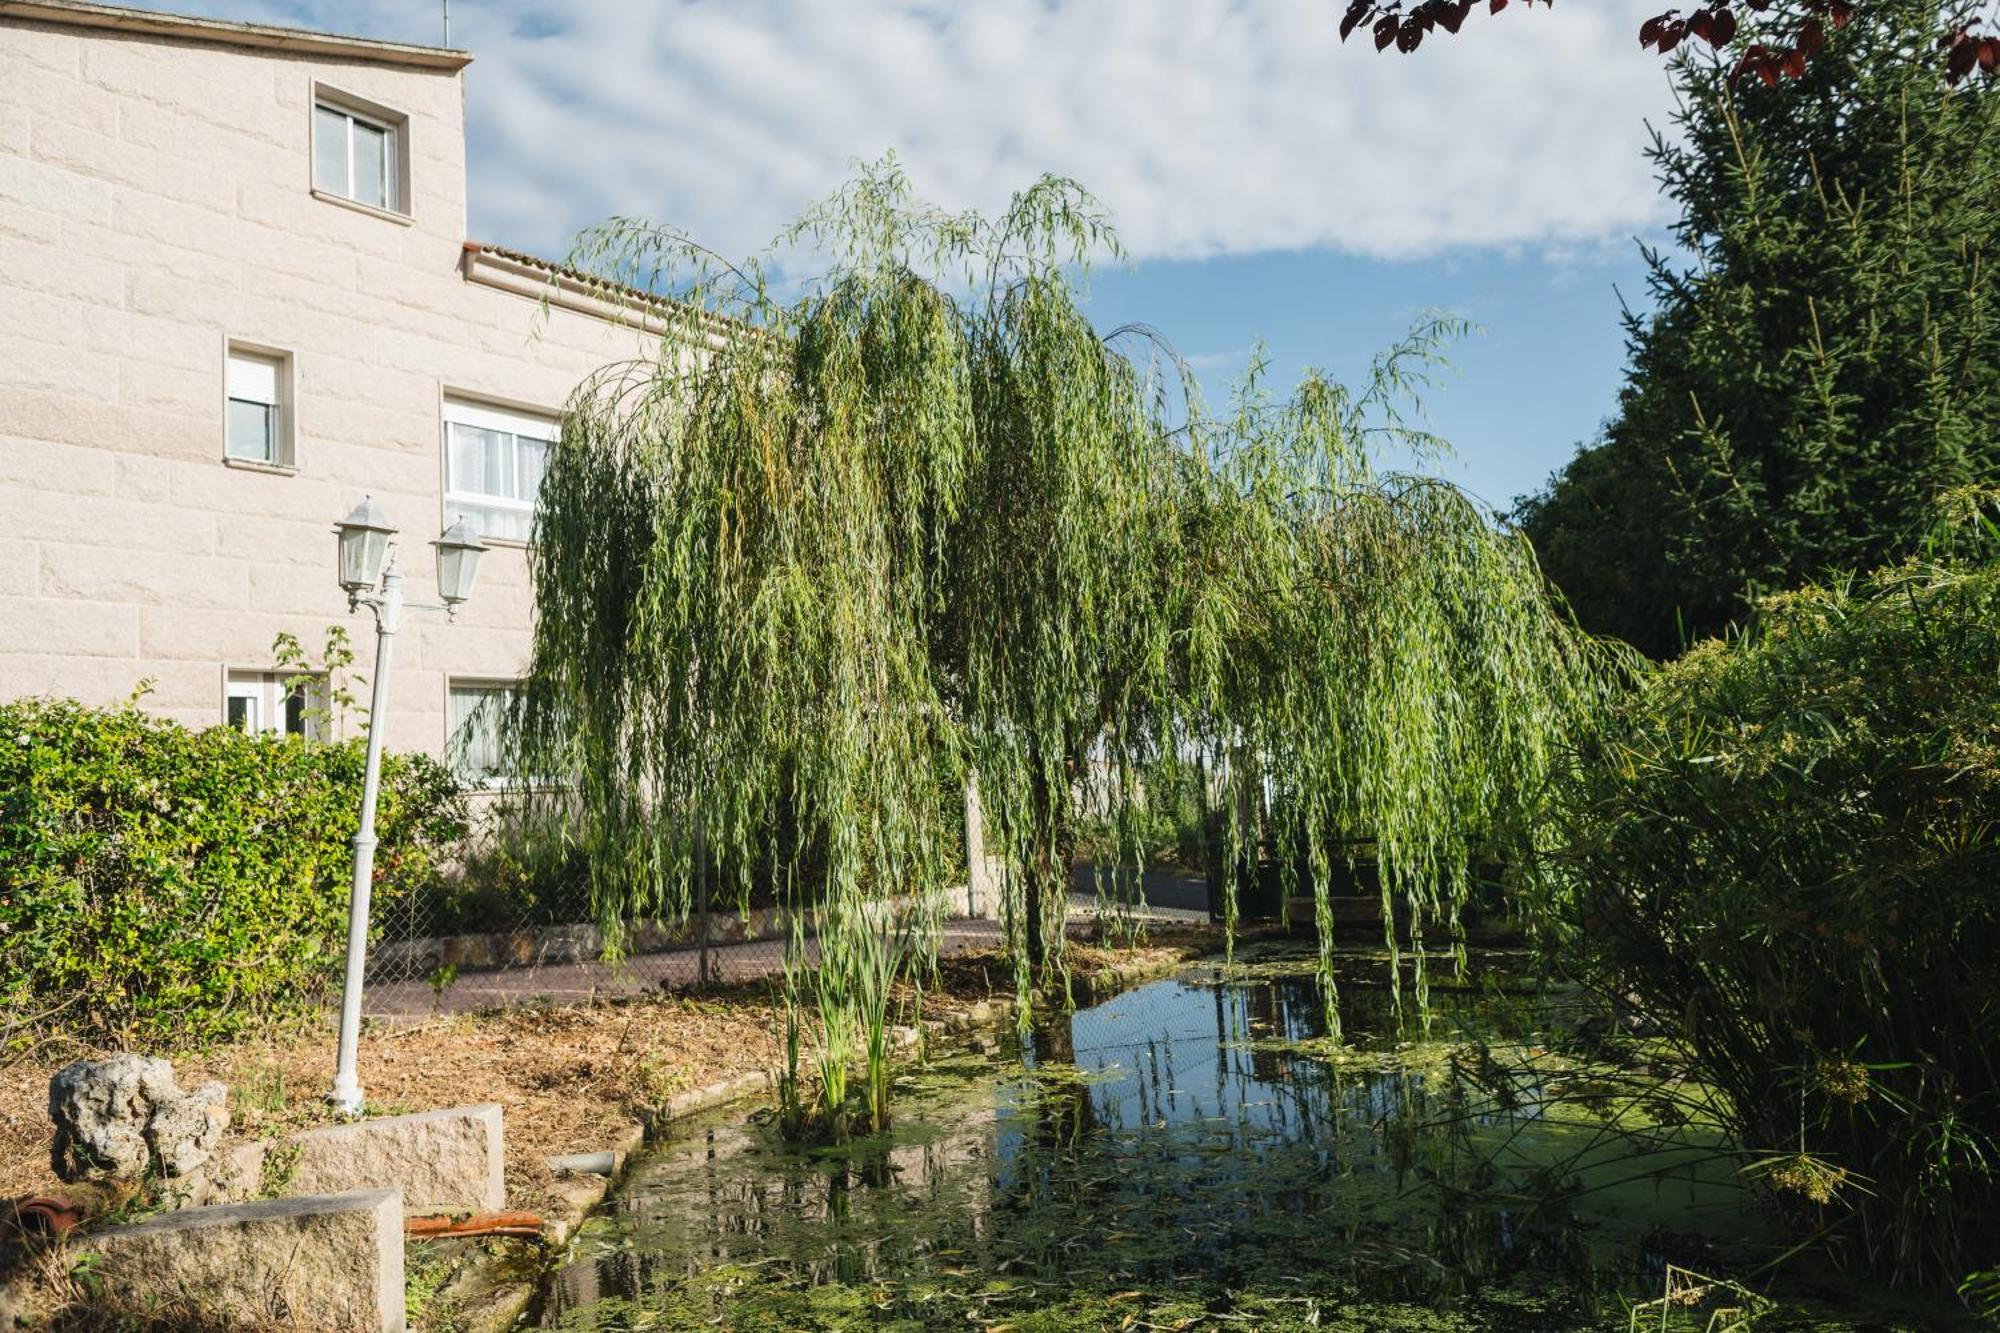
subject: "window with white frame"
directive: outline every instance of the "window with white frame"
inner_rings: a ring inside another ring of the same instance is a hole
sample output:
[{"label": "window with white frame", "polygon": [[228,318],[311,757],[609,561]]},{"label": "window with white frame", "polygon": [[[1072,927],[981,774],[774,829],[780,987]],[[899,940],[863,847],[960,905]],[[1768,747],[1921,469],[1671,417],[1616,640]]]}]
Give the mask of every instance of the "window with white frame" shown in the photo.
[{"label": "window with white frame", "polygon": [[287,386],[289,363],[285,356],[230,344],[227,352],[225,380],[226,398],[226,453],[229,458],[286,467],[292,463]]},{"label": "window with white frame", "polygon": [[313,125],[313,181],[317,190],[386,211],[404,212],[402,169],[404,150],[402,142],[406,119],[361,108],[323,94],[316,94]]},{"label": "window with white frame", "polygon": [[466,783],[491,787],[506,785],[510,781],[501,746],[500,731],[501,718],[516,696],[519,687],[510,682],[451,681],[448,688],[448,724],[451,729],[446,753],[452,767]]},{"label": "window with white frame", "polygon": [[560,429],[557,419],[464,400],[446,399],[443,416],[446,482],[446,526],[462,518],[473,531],[488,539],[524,542],[531,536],[536,500],[544,477],[548,455]]},{"label": "window with white frame", "polygon": [[230,726],[253,735],[292,735],[311,740],[326,739],[329,710],[325,679],[274,672],[231,671],[226,678],[224,721]]}]

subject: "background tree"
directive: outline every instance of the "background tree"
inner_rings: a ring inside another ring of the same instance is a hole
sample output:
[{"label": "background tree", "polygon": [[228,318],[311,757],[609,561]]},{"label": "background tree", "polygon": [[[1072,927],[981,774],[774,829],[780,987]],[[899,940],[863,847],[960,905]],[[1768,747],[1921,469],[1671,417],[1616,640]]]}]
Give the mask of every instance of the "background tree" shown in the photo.
[{"label": "background tree", "polygon": [[1583,622],[1660,655],[1739,616],[1758,591],[1795,586],[1826,571],[1871,569],[1915,549],[1939,491],[1992,476],[2000,454],[2000,324],[1996,324],[1996,240],[2000,240],[2000,104],[1985,84],[1949,89],[1929,56],[1957,21],[1928,0],[1877,0],[1870,19],[1835,36],[1797,79],[1777,88],[1731,81],[1726,59],[1682,57],[1674,67],[1681,94],[1677,139],[1656,136],[1651,152],[1664,189],[1680,208],[1676,252],[1648,251],[1654,313],[1627,315],[1628,380],[1605,434],[1515,511]]}]

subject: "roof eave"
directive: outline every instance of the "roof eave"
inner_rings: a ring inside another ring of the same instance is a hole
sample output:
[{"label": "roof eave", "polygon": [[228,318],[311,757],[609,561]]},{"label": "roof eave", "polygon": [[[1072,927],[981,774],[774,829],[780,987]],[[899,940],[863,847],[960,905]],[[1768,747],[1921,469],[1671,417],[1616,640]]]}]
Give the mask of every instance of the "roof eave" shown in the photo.
[{"label": "roof eave", "polygon": [[473,60],[470,51],[375,40],[268,25],[185,16],[75,0],[0,0],[0,18],[65,26],[105,29],[137,35],[270,50],[291,54],[356,60],[457,73]]},{"label": "roof eave", "polygon": [[543,302],[548,306],[653,333],[698,331],[711,347],[720,348],[731,339],[757,330],[748,325],[670,298],[603,281],[569,267],[506,248],[468,240],[463,245],[462,272],[468,280]]}]

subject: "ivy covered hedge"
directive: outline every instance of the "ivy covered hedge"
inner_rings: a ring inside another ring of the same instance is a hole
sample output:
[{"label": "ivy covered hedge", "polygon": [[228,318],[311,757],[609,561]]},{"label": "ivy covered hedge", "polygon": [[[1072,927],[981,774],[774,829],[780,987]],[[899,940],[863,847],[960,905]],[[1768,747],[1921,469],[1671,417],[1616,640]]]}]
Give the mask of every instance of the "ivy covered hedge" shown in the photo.
[{"label": "ivy covered hedge", "polygon": [[[0,1046],[55,1028],[83,1037],[124,1042],[201,1043],[308,1012],[337,982],[345,939],[347,892],[363,765],[362,742],[322,745],[287,737],[249,736],[224,726],[197,732],[128,707],[95,710],[70,701],[26,700],[0,705]],[[447,768],[421,755],[386,755],[378,815],[377,901],[385,905],[426,883],[466,827],[463,794]]]}]

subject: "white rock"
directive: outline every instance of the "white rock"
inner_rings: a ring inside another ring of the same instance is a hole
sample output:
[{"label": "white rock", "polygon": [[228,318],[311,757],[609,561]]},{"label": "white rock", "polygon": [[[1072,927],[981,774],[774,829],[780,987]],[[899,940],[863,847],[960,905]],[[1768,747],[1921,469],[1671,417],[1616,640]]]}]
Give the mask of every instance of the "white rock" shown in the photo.
[{"label": "white rock", "polygon": [[56,1126],[51,1163],[62,1180],[138,1178],[151,1169],[167,1176],[182,1176],[201,1166],[220,1142],[228,1123],[226,1087],[212,1082],[187,1092],[178,1087],[171,1064],[165,1060],[126,1053],[100,1061],[77,1061],[57,1073],[49,1085],[49,1113]]}]

